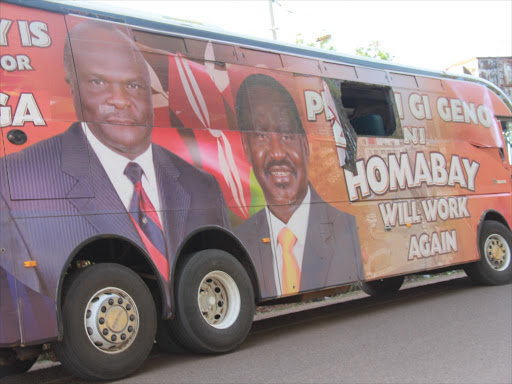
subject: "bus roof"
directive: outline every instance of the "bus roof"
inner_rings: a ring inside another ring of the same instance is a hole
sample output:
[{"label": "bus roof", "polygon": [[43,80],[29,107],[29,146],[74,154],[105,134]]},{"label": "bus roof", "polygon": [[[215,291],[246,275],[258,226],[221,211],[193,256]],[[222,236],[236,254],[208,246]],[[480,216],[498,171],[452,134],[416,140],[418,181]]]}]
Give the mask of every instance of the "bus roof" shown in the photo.
[{"label": "bus roof", "polygon": [[114,7],[98,3],[85,1],[55,0],[2,0],[3,2],[64,14],[69,13],[137,26],[142,28],[195,37],[205,39],[231,43],[265,50],[302,56],[318,59],[330,62],[340,63],[425,76],[446,78],[479,83],[495,92],[507,105],[512,112],[512,102],[504,92],[494,84],[484,79],[474,76],[427,69],[393,63],[386,61],[363,57],[299,45],[252,37],[232,33],[215,26],[184,20],[176,19]]}]

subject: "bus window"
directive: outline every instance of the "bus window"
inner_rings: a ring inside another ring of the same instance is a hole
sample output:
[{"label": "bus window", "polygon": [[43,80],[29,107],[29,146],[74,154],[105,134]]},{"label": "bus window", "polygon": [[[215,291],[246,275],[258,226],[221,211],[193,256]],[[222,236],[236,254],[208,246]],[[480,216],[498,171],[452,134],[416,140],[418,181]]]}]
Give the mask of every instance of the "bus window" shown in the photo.
[{"label": "bus window", "polygon": [[342,103],[346,111],[351,124],[358,136],[376,136],[383,137],[396,136],[397,127],[391,94],[391,89],[388,87],[364,86],[364,85],[349,83],[341,83],[341,95]]},{"label": "bus window", "polygon": [[501,118],[498,120],[500,120],[502,127],[505,140],[505,144],[507,148],[508,158],[509,164],[511,164],[512,166],[512,119],[505,119]]}]

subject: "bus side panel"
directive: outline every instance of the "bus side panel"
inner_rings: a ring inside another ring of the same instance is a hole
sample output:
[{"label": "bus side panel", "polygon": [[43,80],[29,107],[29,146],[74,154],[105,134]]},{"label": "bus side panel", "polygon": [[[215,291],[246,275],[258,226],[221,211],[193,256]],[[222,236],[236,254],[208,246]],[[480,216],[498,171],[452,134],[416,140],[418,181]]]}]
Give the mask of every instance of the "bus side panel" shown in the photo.
[{"label": "bus side panel", "polygon": [[[48,159],[35,158],[24,168],[20,168],[17,153],[66,130],[76,117],[71,95],[65,79],[65,71],[61,61],[56,62],[54,57],[62,57],[67,31],[63,15],[2,3],[1,12],[3,28],[2,67],[0,74],[0,97],[2,113],[0,175],[0,247],[4,250],[0,255],[1,312],[0,333],[0,344],[34,344],[58,338],[56,303],[57,285],[65,262],[78,243],[65,245],[65,229],[76,230],[70,226],[66,228],[49,225],[43,218],[53,216],[52,220],[66,226],[65,220],[57,217],[65,213],[61,208],[63,195],[53,195],[55,182],[46,190],[38,186],[36,179],[50,180],[53,176],[37,168]],[[25,134],[26,140],[16,141],[11,138],[16,129]],[[83,240],[83,231],[79,233],[79,241]],[[60,241],[50,241],[57,235]],[[69,241],[76,240],[76,236],[70,236]],[[60,162],[60,157],[55,156],[55,161]],[[39,217],[32,220],[25,217]]]},{"label": "bus side panel", "polygon": [[[6,204],[0,194],[0,346],[18,345],[21,341],[20,327],[18,313],[18,298],[16,286],[16,280],[13,275],[14,273],[13,257],[16,257],[12,252],[10,230],[13,222]],[[4,157],[0,157],[0,191],[7,186]],[[0,151],[3,155],[3,140],[0,136]]]},{"label": "bus side panel", "polygon": [[510,189],[510,172],[505,159],[500,155],[503,139],[494,115],[511,115],[502,102],[482,86],[458,82],[443,82],[444,89],[440,80],[430,79],[427,89],[411,88],[394,88],[404,138],[357,137],[357,173],[343,172],[350,204],[339,204],[339,208],[354,215],[357,219],[361,243],[365,279],[370,280],[475,261],[479,258],[477,234],[479,221],[486,209],[494,209],[510,222],[511,208]]},{"label": "bus side panel", "polygon": [[8,273],[2,268],[0,268],[0,347],[6,347],[12,345],[19,345],[21,341],[20,329],[18,317],[18,303],[16,285],[16,281],[14,277]]}]

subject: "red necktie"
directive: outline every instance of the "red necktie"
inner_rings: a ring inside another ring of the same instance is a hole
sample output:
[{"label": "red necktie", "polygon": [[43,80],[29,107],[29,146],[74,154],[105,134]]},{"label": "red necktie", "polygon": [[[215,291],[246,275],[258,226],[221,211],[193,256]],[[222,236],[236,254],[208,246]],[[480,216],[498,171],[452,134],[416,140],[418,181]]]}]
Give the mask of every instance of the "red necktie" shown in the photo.
[{"label": "red necktie", "polygon": [[165,241],[161,222],[155,208],[143,188],[141,179],[143,170],[138,163],[131,162],[126,165],[124,173],[134,185],[134,190],[132,199],[130,205],[130,216],[133,223],[153,261],[160,274],[168,281],[169,279],[169,266],[166,253]]}]

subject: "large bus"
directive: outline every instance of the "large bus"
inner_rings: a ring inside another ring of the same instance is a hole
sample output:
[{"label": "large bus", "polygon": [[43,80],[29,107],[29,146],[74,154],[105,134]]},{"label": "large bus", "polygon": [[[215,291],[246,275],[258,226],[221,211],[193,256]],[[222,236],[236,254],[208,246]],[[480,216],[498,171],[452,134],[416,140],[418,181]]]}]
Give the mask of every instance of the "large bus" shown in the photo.
[{"label": "large bus", "polygon": [[338,292],[355,283],[374,296],[399,290],[405,275],[462,267],[477,284],[510,284],[512,277],[511,102],[499,88],[479,78],[413,68],[310,48],[242,37],[183,23],[113,13],[60,2],[9,0],[0,2],[0,377],[28,370],[42,350],[50,348],[70,372],[85,379],[113,380],[131,374],[142,364],[156,341],[166,351],[184,349],[199,353],[223,353],[239,347],[250,330],[256,305]]}]

